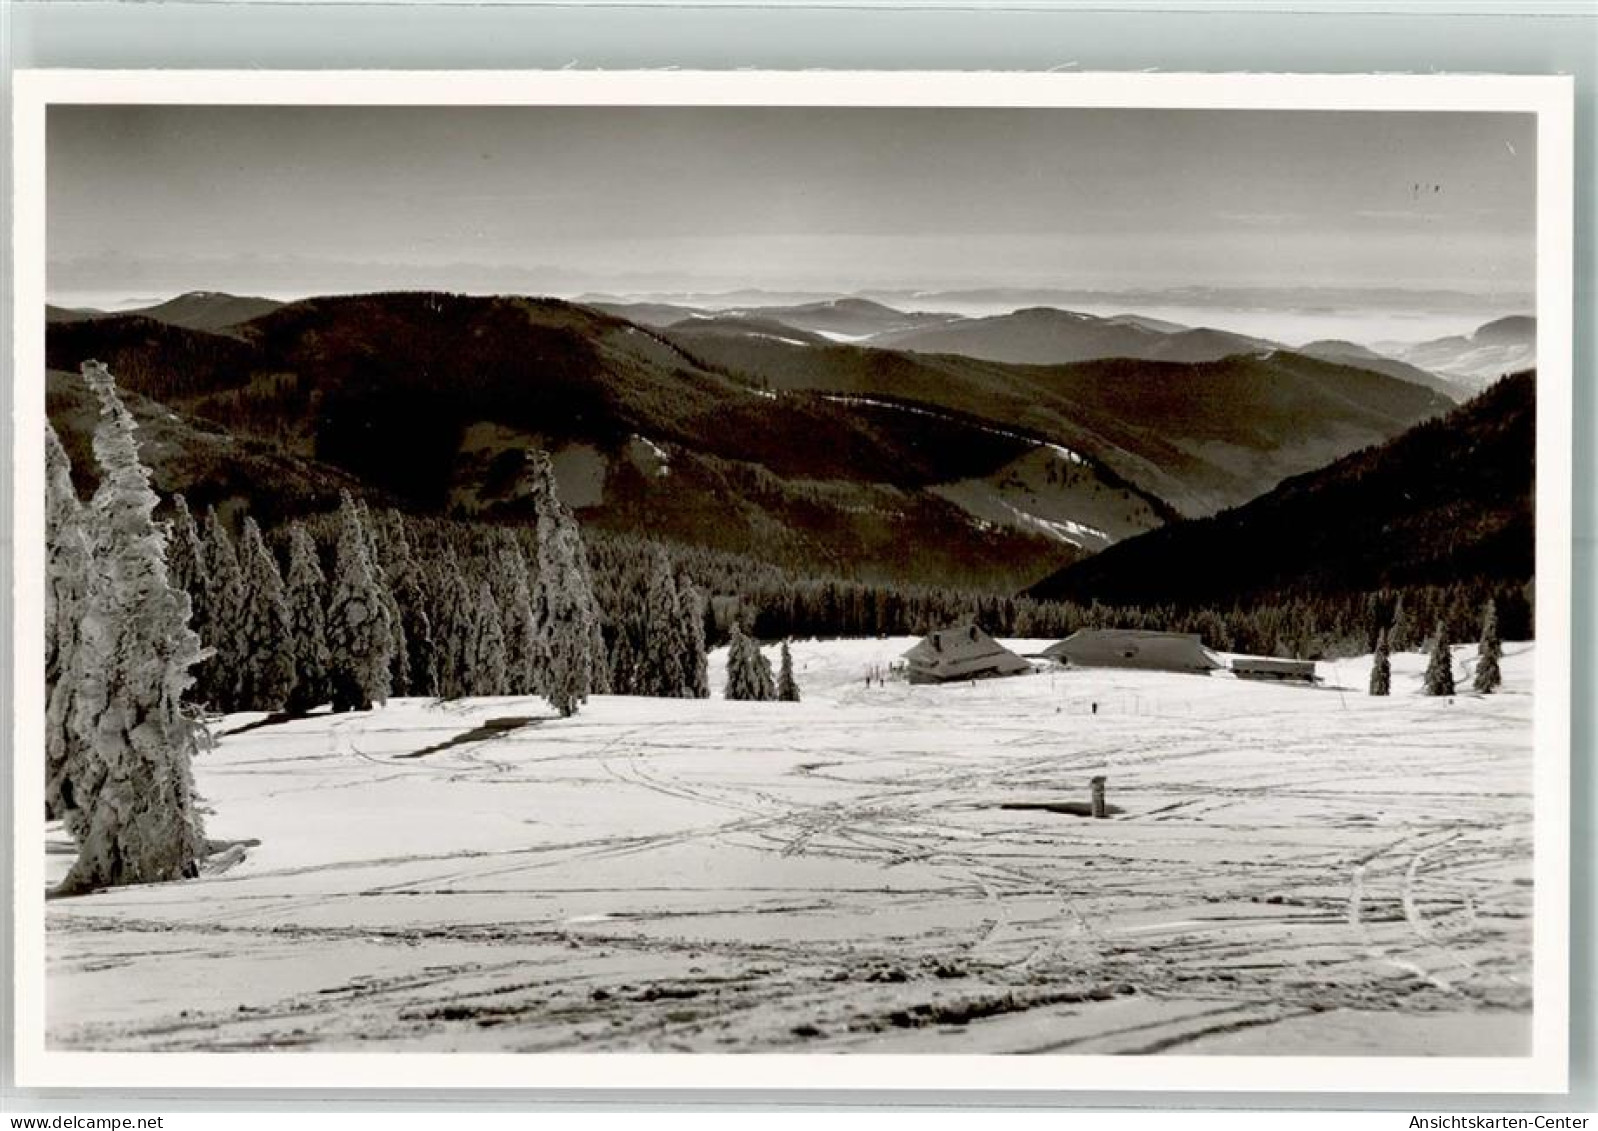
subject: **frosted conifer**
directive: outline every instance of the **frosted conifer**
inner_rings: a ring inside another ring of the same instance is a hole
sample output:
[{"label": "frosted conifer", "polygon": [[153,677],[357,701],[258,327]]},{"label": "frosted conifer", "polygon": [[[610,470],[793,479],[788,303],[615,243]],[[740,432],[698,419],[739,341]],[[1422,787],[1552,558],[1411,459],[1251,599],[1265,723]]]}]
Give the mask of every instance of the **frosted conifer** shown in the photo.
[{"label": "frosted conifer", "polygon": [[1391,672],[1387,631],[1383,628],[1379,634],[1370,677],[1369,694],[1373,696],[1386,696],[1390,694]]},{"label": "frosted conifer", "polygon": [[474,622],[473,595],[466,582],[459,563],[452,549],[445,547],[435,579],[435,607],[437,614],[435,629],[435,643],[438,668],[438,694],[446,698],[457,698],[470,694],[470,669]]},{"label": "frosted conifer", "polygon": [[1502,655],[1502,646],[1499,634],[1495,602],[1489,598],[1484,610],[1481,635],[1478,647],[1478,655],[1472,684],[1476,691],[1485,694],[1491,693],[1503,684],[1500,663]]},{"label": "frosted conifer", "polygon": [[[609,694],[613,691],[609,672],[608,655],[601,611],[596,600],[595,605],[595,614],[589,629],[588,652],[592,659],[590,670],[591,683],[590,694]],[[589,593],[595,592],[590,581],[587,585]]]},{"label": "frosted conifer", "polygon": [[600,615],[581,537],[575,518],[558,497],[554,473],[547,454],[539,451],[530,459],[530,493],[537,517],[538,559],[534,612],[539,626],[540,652],[545,664],[543,693],[562,716],[569,716],[603,683],[605,659],[599,627]]},{"label": "frosted conifer", "polygon": [[1396,601],[1391,625],[1388,631],[1388,643],[1391,651],[1400,652],[1410,651],[1413,646],[1412,631],[1409,618],[1404,607],[1401,594]]},{"label": "frosted conifer", "polygon": [[202,653],[199,639],[189,626],[189,598],[169,582],[165,562],[166,532],[153,518],[158,501],[138,454],[134,420],[118,398],[112,377],[103,365],[91,361],[83,366],[84,377],[101,402],[101,417],[92,443],[102,478],[86,513],[90,558],[76,658],[71,672],[62,675],[77,684],[69,722],[77,734],[66,769],[65,823],[78,845],[78,856],[59,890],[73,894],[104,886],[165,881],[195,875],[204,846],[203,831],[194,805],[191,761],[198,748],[200,729],[183,714],[180,701],[192,678],[189,670]]},{"label": "frosted conifer", "polygon": [[202,641],[215,652],[198,668],[198,690],[201,701],[211,709],[225,712],[239,709],[244,646],[239,629],[244,617],[246,592],[243,573],[232,539],[213,507],[207,514],[203,542],[205,554],[205,615],[211,637]]},{"label": "frosted conifer", "polygon": [[410,691],[410,663],[408,642],[404,626],[404,619],[391,585],[387,566],[388,556],[385,538],[365,502],[361,500],[355,503],[359,523],[367,541],[368,559],[371,564],[374,583],[385,610],[391,637],[389,694],[404,695]]},{"label": "frosted conifer", "polygon": [[619,596],[614,625],[615,630],[608,663],[611,684],[615,693],[625,695],[654,695],[650,678],[648,636],[649,628],[646,578],[631,575],[623,585]]},{"label": "frosted conifer", "polygon": [[330,656],[326,637],[325,582],[314,541],[302,525],[296,521],[289,526],[290,556],[286,588],[293,684],[287,703],[289,712],[301,715],[330,699],[329,672]]},{"label": "frosted conifer", "polygon": [[399,612],[407,651],[407,694],[423,696],[439,695],[438,657],[435,624],[421,578],[421,572],[406,535],[403,520],[396,511],[388,514],[388,532],[384,544],[389,556],[387,567],[389,588]]},{"label": "frosted conifer", "polygon": [[792,659],[788,642],[784,641],[781,647],[779,674],[777,685],[777,697],[780,701],[799,702],[801,698],[799,689],[794,677]]},{"label": "frosted conifer", "polygon": [[610,694],[612,689],[609,673],[608,653],[604,628],[604,616],[597,597],[597,589],[586,551],[579,542],[579,552],[576,556],[578,600],[589,609],[584,618],[588,628],[588,668],[590,684],[589,694]]},{"label": "frosted conifer", "polygon": [[541,664],[537,623],[534,615],[528,567],[519,542],[509,531],[501,531],[496,552],[496,568],[493,572],[500,589],[496,596],[504,618],[506,692],[512,694],[535,694],[539,686]]},{"label": "frosted conifer", "polygon": [[235,630],[241,639],[239,686],[239,703],[244,709],[273,710],[284,708],[294,683],[291,622],[286,588],[275,559],[267,548],[255,520],[245,518],[241,550],[244,590],[243,615]]},{"label": "frosted conifer", "polygon": [[776,692],[769,663],[761,653],[758,643],[744,633],[740,625],[734,623],[731,630],[724,697],[729,700],[769,701],[775,698]]},{"label": "frosted conifer", "polygon": [[73,752],[79,738],[70,721],[77,687],[76,668],[80,629],[89,575],[90,546],[82,506],[72,485],[69,460],[54,429],[46,423],[46,578],[45,591],[46,759],[45,792],[47,814],[58,819],[64,814],[71,791],[66,778],[68,765],[82,756]]},{"label": "frosted conifer", "polygon": [[168,528],[167,561],[170,582],[189,595],[193,611],[191,626],[204,643],[208,643],[210,631],[206,609],[205,552],[194,517],[183,495],[175,494],[172,500],[174,513]]},{"label": "frosted conifer", "polygon": [[684,636],[688,642],[687,663],[691,698],[707,698],[710,694],[707,647],[704,620],[704,597],[689,579],[683,578],[679,588],[680,603],[684,622]]},{"label": "frosted conifer", "polygon": [[1445,626],[1440,622],[1431,645],[1429,660],[1424,679],[1424,689],[1426,694],[1432,696],[1451,696],[1455,694],[1455,685],[1452,667],[1451,650]]},{"label": "frosted conifer", "polygon": [[477,696],[494,696],[506,694],[506,654],[503,630],[503,617],[488,582],[484,580],[479,588],[475,613],[472,619],[473,629],[468,672],[469,695]]},{"label": "frosted conifer", "polygon": [[335,712],[370,709],[375,702],[385,702],[390,692],[393,634],[387,602],[377,583],[370,558],[370,544],[353,500],[345,493],[340,509],[333,592],[328,608],[327,627],[332,705]]},{"label": "frosted conifer", "polygon": [[664,550],[657,546],[651,557],[650,570],[644,597],[643,624],[645,687],[641,693],[663,697],[685,697],[689,694],[691,675],[688,669],[690,644],[686,636],[681,603],[668,558]]}]

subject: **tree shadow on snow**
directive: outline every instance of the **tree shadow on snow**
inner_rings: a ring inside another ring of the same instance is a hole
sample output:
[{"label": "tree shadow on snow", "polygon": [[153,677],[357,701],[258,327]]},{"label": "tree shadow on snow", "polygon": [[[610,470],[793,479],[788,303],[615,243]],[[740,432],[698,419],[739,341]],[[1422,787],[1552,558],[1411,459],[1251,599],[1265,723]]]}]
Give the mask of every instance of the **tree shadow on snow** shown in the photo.
[{"label": "tree shadow on snow", "polygon": [[[1092,818],[1092,806],[1089,802],[1066,801],[1060,802],[1046,801],[1001,803],[998,807],[1004,810],[1038,810],[1085,818]],[[1112,803],[1106,805],[1106,813],[1112,816],[1126,812],[1123,808]]]},{"label": "tree shadow on snow", "polygon": [[541,724],[547,718],[540,716],[507,716],[487,719],[471,730],[463,732],[445,741],[408,753],[394,756],[396,760],[421,758],[454,747],[501,737],[520,729]]},{"label": "tree shadow on snow", "polygon": [[262,728],[281,724],[308,716],[306,714],[277,711],[268,714],[260,719],[226,731],[219,732],[217,737],[229,737],[246,733]]}]

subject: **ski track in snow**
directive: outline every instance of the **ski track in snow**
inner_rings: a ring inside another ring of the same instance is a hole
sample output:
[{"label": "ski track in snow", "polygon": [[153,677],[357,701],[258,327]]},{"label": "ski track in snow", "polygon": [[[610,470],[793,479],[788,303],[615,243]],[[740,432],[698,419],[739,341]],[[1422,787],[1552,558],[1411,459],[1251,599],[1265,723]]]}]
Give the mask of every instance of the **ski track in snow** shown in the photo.
[{"label": "ski track in snow", "polygon": [[[55,1048],[120,1050],[311,1049],[1106,1053],[1513,1054],[1527,1049],[1531,937],[1530,648],[1510,647],[1503,694],[1441,701],[1417,695],[1423,656],[1394,656],[1394,696],[1364,697],[1365,664],[1339,662],[1340,688],[1298,688],[1163,673],[1071,671],[952,686],[866,685],[910,640],[795,643],[800,705],[599,698],[565,721],[532,700],[401,701],[367,714],[302,719],[226,736],[195,765],[211,836],[262,840],[236,868],[187,883],[110,891],[48,904],[48,1038]],[[1083,799],[1095,773],[1108,773],[1115,820],[1086,820],[1034,806]],[[439,745],[507,715],[530,723],[452,746]]]}]

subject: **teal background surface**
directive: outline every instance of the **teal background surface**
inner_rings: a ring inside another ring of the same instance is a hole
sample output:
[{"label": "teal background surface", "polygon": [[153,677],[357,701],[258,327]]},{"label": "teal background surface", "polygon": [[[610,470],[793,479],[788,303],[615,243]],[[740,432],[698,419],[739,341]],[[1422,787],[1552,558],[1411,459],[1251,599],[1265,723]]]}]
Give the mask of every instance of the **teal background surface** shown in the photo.
[{"label": "teal background surface", "polygon": [[[1546,1097],[1452,1097],[1074,1093],[1051,1096],[993,1093],[680,1093],[266,1092],[15,1090],[9,1053],[0,1041],[0,1107],[9,1113],[304,1110],[435,1111],[721,1108],[865,1109],[874,1108],[1356,1108],[1421,1111],[1592,1111],[1598,1107],[1594,909],[1598,783],[1594,770],[1598,642],[1595,535],[1598,524],[1598,383],[1595,379],[1594,328],[1598,195],[1594,180],[1595,92],[1598,88],[1598,2],[1466,3],[1031,3],[645,4],[511,3],[67,2],[0,0],[0,92],[5,102],[5,264],[0,325],[11,342],[10,72],[16,68],[483,69],[562,68],[1034,70],[1471,73],[1569,74],[1576,83],[1574,604],[1572,803],[1572,1094]],[[0,529],[6,542],[0,586],[0,668],[10,666],[12,523],[9,490],[0,493]],[[14,375],[6,348],[0,398],[0,436],[10,460]],[[0,812],[11,812],[9,771],[0,780]],[[0,897],[10,906],[12,872],[6,867]],[[9,995],[2,993],[4,1031],[10,1033]]]}]

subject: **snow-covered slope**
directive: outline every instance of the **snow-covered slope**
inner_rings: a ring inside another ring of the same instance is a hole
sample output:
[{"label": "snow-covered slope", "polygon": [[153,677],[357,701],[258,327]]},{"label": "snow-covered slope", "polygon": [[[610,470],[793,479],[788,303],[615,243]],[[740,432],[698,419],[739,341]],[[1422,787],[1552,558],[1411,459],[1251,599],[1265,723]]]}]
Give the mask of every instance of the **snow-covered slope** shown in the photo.
[{"label": "snow-covered slope", "polygon": [[[1146,672],[1054,671],[991,682],[932,687],[877,680],[911,640],[794,644],[801,704],[601,698],[564,721],[537,700],[397,701],[375,712],[255,726],[260,716],[233,716],[195,770],[214,838],[260,840],[232,869],[182,884],[124,889],[48,904],[48,1040],[65,1049],[588,1050],[1517,1054],[1528,1048],[1531,911],[1531,647],[1508,644],[1502,694],[1420,697],[1421,655],[1397,655],[1392,698],[1365,696],[1366,661],[1323,664],[1320,689]],[[1096,774],[1106,774],[1114,820],[1077,818]],[[1462,679],[1474,649],[1455,651]]]}]

